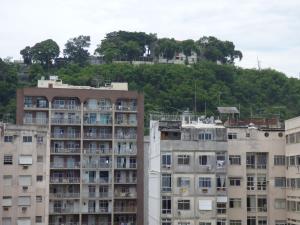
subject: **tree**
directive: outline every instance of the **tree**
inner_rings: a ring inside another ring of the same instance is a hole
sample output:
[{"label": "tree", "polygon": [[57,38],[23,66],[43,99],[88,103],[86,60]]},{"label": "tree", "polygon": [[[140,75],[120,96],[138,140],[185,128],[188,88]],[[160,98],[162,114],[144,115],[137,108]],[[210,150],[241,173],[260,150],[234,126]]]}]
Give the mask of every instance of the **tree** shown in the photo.
[{"label": "tree", "polygon": [[30,46],[26,46],[23,50],[20,51],[21,56],[22,55],[24,62],[26,65],[30,65],[32,62],[32,50]]},{"label": "tree", "polygon": [[185,59],[186,63],[187,65],[188,63],[188,57],[191,56],[193,50],[194,52],[195,50],[195,45],[194,40],[190,39],[186,40],[185,40],[181,42],[181,49],[184,54],[185,54],[186,60]]},{"label": "tree", "polygon": [[90,36],[86,36],[80,35],[80,36],[70,39],[69,39],[65,45],[65,49],[63,51],[64,55],[71,61],[75,63],[77,63],[82,66],[85,65],[90,55],[87,49],[90,45]]},{"label": "tree", "polygon": [[157,41],[155,48],[155,53],[156,57],[159,57],[160,55],[165,58],[168,60],[166,61],[173,59],[176,53],[179,49],[179,45],[178,44],[175,40],[175,39],[162,38]]},{"label": "tree", "polygon": [[33,61],[39,62],[43,67],[49,69],[49,66],[51,66],[56,58],[58,57],[60,52],[59,47],[57,43],[51,39],[50,39],[37,43],[31,48],[32,52],[32,57]]},{"label": "tree", "polygon": [[127,59],[128,60],[132,63],[133,60],[137,58],[142,55],[143,50],[136,41],[129,41],[125,43],[124,43],[123,47],[122,47]]}]

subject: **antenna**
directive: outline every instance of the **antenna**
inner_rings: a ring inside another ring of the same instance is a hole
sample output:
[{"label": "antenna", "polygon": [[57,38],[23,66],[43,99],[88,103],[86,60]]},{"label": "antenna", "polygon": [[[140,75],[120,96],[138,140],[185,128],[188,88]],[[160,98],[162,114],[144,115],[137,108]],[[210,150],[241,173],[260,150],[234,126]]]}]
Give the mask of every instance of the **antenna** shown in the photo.
[{"label": "antenna", "polygon": [[257,64],[259,72],[261,69],[261,62],[258,57],[257,55]]}]

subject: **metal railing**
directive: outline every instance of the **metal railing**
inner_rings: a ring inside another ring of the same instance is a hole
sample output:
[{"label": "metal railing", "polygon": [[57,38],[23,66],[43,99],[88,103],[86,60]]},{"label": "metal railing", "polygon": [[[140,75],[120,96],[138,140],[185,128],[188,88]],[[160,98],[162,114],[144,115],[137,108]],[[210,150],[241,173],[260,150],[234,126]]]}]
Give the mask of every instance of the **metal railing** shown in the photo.
[{"label": "metal railing", "polygon": [[136,139],[137,138],[137,134],[116,134],[115,137],[117,139]]},{"label": "metal railing", "polygon": [[136,147],[130,148],[120,148],[116,147],[114,151],[115,154],[120,155],[133,155],[137,154],[137,149]]},{"label": "metal railing", "polygon": [[59,109],[74,110],[80,110],[80,105],[67,104],[61,105],[63,104],[52,104],[51,108],[54,109]]},{"label": "metal railing", "polygon": [[68,162],[70,163],[66,162],[62,163],[50,162],[50,168],[60,168],[75,169],[79,169],[80,167],[80,162]]},{"label": "metal railing", "polygon": [[112,135],[111,133],[107,133],[106,135],[106,133],[102,134],[92,133],[85,133],[84,136],[85,139],[112,139]]},{"label": "metal railing", "polygon": [[93,178],[95,179],[91,178],[92,179],[86,178],[88,179],[84,178],[82,179],[83,183],[88,184],[107,184],[111,183],[111,179],[109,178]]},{"label": "metal railing", "polygon": [[84,111],[111,111],[112,109],[112,105],[108,105],[106,106],[98,106],[94,108],[92,107],[84,106]]},{"label": "metal railing", "polygon": [[125,212],[132,213],[136,212],[136,209],[138,209],[134,206],[115,206],[114,209],[115,212]]},{"label": "metal railing", "polygon": [[111,162],[106,163],[100,162],[83,162],[83,168],[103,168],[103,169],[107,168],[111,168],[112,164]]},{"label": "metal railing", "polygon": [[80,148],[51,148],[51,153],[80,153]]},{"label": "metal railing", "polygon": [[112,197],[112,194],[109,190],[108,192],[84,192],[82,193],[83,197],[88,198],[108,198]]},{"label": "metal railing", "polygon": [[49,209],[50,213],[79,213],[79,210],[72,207],[54,207]]},{"label": "metal railing", "polygon": [[89,119],[85,119],[84,121],[84,125],[112,125],[112,120],[110,119],[111,120],[101,121],[103,120],[97,121]]},{"label": "metal railing", "polygon": [[67,139],[79,139],[80,137],[80,133],[64,133],[66,134],[62,133],[52,133],[51,136],[51,138]]},{"label": "metal railing", "polygon": [[79,225],[79,222],[58,222],[60,223],[56,222],[58,223],[49,223],[49,225]]},{"label": "metal railing", "polygon": [[129,121],[125,120],[126,121],[120,120],[122,121],[118,120],[116,121],[116,125],[119,125],[123,126],[121,125],[128,126],[137,126],[137,121],[135,120],[136,121],[131,120],[133,121]]},{"label": "metal railing", "polygon": [[123,192],[120,190],[116,189],[115,191],[115,195],[114,195],[115,197],[126,198],[133,198],[137,197],[137,193],[135,192]]},{"label": "metal railing", "polygon": [[116,105],[115,108],[116,111],[137,111],[137,106],[130,106],[120,105]]},{"label": "metal railing", "polygon": [[131,163],[127,164],[121,163],[116,163],[115,165],[116,167],[114,168],[121,169],[136,169],[137,167],[137,163]]},{"label": "metal railing", "polygon": [[50,177],[50,183],[80,183],[80,178],[78,177]]},{"label": "metal railing", "polygon": [[79,192],[77,193],[71,193],[65,192],[63,193],[50,193],[50,198],[78,198],[80,197],[80,193]]},{"label": "metal railing", "polygon": [[66,124],[75,125],[79,125],[81,122],[81,120],[77,118],[78,119],[74,118],[51,118],[51,123],[54,124]]},{"label": "metal railing", "polygon": [[48,123],[48,119],[46,118],[26,118],[26,116],[23,120],[23,123],[26,124],[34,124],[43,125],[47,125]]},{"label": "metal railing", "polygon": [[90,148],[86,149],[83,149],[83,153],[86,154],[110,154],[112,153],[112,149],[110,148],[105,148],[95,149]]},{"label": "metal railing", "polygon": [[132,183],[136,183],[137,182],[137,178],[135,177],[126,177],[116,178],[115,176],[115,183],[120,184]]}]

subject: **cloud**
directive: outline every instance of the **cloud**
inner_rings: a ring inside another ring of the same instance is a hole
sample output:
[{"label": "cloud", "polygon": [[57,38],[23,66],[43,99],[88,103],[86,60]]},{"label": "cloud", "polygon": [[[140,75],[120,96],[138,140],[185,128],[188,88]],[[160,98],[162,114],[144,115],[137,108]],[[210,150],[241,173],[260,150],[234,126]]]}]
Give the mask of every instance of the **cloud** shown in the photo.
[{"label": "cloud", "polygon": [[50,1],[36,0],[13,0],[2,2],[0,10],[1,41],[0,46],[0,57],[12,56],[20,59],[19,51],[27,45],[33,45],[37,42],[50,38],[56,41],[62,49],[68,39],[82,34],[91,36],[92,40],[91,53],[104,37],[106,33],[117,30],[140,31],[155,33],[160,37],[173,37],[179,40],[191,38],[196,39],[204,35],[208,36],[212,35],[224,40],[233,41],[238,49],[244,53],[244,59],[238,65],[246,67],[256,65],[256,56],[260,58],[263,66],[275,68],[292,76],[299,73],[297,58],[299,54],[300,38],[300,0],[287,0],[283,1],[275,0],[253,0],[249,1],[233,0],[189,0],[185,1],[175,0],[154,0],[150,1],[136,0],[115,0],[111,1],[99,0],[89,0],[85,1],[75,0],[54,0]]}]

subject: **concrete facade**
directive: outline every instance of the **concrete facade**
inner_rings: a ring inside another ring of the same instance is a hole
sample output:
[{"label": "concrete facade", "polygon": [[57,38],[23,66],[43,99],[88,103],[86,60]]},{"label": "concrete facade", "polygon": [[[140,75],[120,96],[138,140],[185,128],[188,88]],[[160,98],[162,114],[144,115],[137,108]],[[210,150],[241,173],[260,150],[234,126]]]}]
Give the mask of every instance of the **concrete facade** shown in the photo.
[{"label": "concrete facade", "polygon": [[49,136],[46,128],[31,126],[21,126],[0,124],[0,194],[1,198],[0,205],[0,223],[3,225],[18,225],[39,224],[41,225],[48,224],[48,205],[49,197],[48,193],[49,183]]}]

